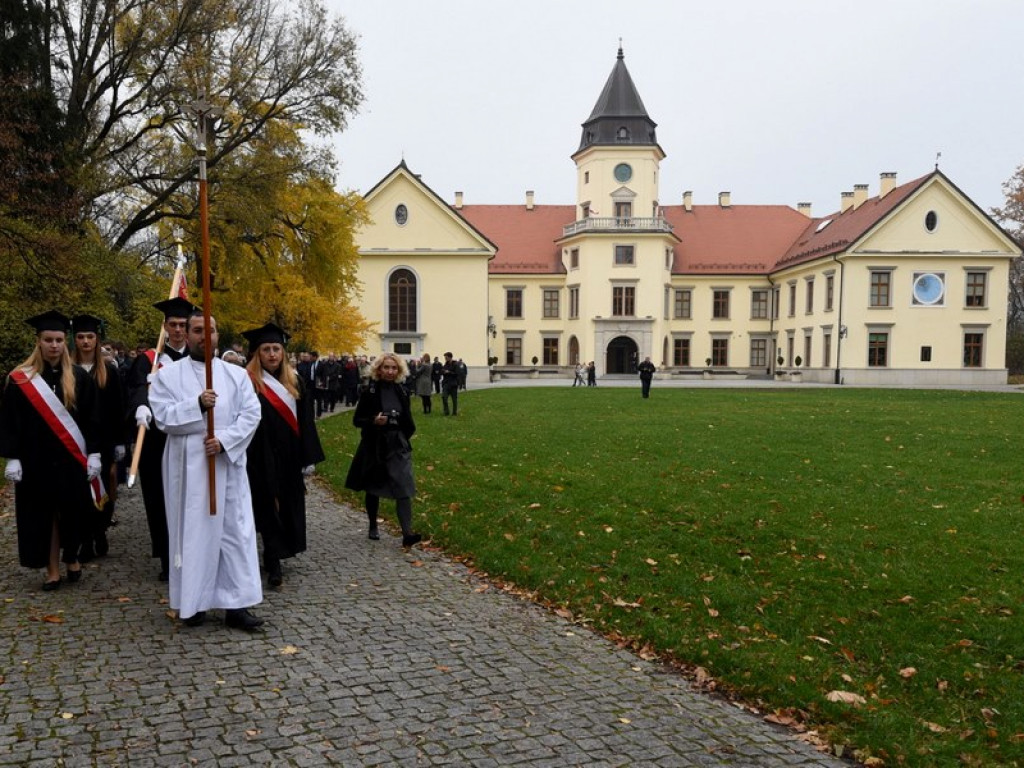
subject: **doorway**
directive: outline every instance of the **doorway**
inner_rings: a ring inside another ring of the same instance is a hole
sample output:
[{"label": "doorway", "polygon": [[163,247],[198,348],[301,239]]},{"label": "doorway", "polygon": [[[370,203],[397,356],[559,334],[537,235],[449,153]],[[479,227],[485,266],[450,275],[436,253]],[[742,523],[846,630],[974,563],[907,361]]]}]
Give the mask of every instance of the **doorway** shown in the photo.
[{"label": "doorway", "polygon": [[632,374],[636,372],[639,361],[637,344],[630,338],[626,336],[618,336],[609,343],[606,352],[606,374]]}]

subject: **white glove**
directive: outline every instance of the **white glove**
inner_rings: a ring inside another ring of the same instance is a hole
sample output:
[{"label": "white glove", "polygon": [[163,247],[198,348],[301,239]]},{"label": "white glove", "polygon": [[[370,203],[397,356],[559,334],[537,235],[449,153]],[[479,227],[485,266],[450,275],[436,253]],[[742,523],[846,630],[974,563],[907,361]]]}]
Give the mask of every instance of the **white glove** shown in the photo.
[{"label": "white glove", "polygon": [[87,461],[87,479],[91,481],[99,476],[102,468],[101,457],[99,453],[88,454]]},{"label": "white glove", "polygon": [[148,430],[152,421],[152,413],[146,405],[139,405],[135,413],[136,426],[143,427]]},{"label": "white glove", "polygon": [[303,468],[302,472],[303,476],[307,477],[312,476],[315,472],[315,465],[311,464]]},{"label": "white glove", "polygon": [[125,445],[116,445],[114,448],[114,460],[118,462],[122,461],[126,455],[126,449]]},{"label": "white glove", "polygon": [[14,458],[12,459],[8,459],[5,470],[5,478],[14,483],[19,483],[22,479],[22,466],[19,459]]}]

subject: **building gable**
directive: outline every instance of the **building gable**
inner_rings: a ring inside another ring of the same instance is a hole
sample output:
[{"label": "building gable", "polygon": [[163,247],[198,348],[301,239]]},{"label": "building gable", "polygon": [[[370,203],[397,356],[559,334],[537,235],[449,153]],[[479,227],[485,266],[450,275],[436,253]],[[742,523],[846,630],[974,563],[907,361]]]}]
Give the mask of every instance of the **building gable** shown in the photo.
[{"label": "building gable", "polygon": [[357,240],[361,253],[365,255],[376,253],[457,254],[492,256],[496,249],[489,240],[441,199],[402,163],[364,197],[371,222],[357,233]]},{"label": "building gable", "polygon": [[1014,255],[1017,249],[1001,229],[941,174],[935,174],[884,219],[851,246],[850,251],[860,253],[880,252],[884,253],[962,255]]}]

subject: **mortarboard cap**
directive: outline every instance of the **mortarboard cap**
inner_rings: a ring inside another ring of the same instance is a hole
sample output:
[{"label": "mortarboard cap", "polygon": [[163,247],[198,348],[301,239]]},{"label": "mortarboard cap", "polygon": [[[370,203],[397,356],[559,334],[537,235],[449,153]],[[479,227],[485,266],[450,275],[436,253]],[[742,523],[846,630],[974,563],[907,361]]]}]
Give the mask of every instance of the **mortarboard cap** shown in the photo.
[{"label": "mortarboard cap", "polygon": [[242,332],[242,336],[249,342],[249,347],[251,351],[256,350],[260,345],[268,343],[277,343],[283,345],[287,343],[289,336],[283,329],[273,323],[267,323],[262,327]]},{"label": "mortarboard cap", "polygon": [[97,317],[86,314],[80,314],[71,318],[71,325],[74,333],[91,333],[100,334],[100,330],[103,324],[103,320]]},{"label": "mortarboard cap", "polygon": [[38,334],[46,331],[59,331],[67,333],[69,328],[70,322],[68,317],[55,310],[49,311],[29,318],[25,321],[34,328]]},{"label": "mortarboard cap", "polygon": [[154,307],[164,313],[165,317],[187,318],[191,316],[198,308],[190,302],[179,297],[175,297],[153,304]]}]

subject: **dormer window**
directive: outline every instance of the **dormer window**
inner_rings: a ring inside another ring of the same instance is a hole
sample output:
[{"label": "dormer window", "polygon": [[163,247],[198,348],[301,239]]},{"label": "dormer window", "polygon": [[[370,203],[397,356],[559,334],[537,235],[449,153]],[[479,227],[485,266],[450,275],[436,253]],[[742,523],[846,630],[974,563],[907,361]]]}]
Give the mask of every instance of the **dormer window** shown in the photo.
[{"label": "dormer window", "polygon": [[625,126],[622,126],[618,128],[616,135],[616,141],[628,141],[630,137],[629,129]]}]

